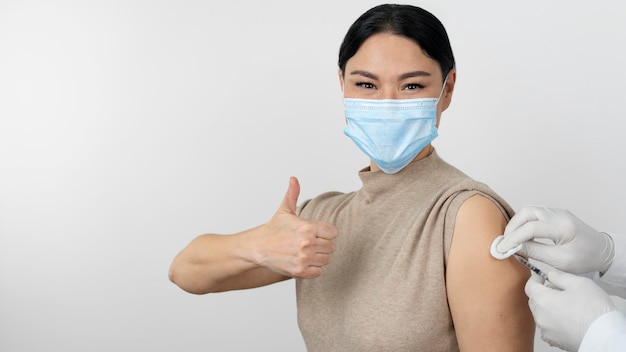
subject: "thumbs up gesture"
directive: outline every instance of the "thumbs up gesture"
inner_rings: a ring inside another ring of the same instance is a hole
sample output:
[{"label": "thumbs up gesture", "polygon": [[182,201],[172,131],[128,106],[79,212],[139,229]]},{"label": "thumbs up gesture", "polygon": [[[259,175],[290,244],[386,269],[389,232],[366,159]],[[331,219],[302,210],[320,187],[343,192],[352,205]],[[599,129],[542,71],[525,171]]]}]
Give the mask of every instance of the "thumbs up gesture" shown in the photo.
[{"label": "thumbs up gesture", "polygon": [[277,273],[291,277],[306,279],[314,278],[321,275],[323,266],[328,265],[335,247],[333,240],[338,234],[336,227],[328,223],[316,221],[307,221],[299,218],[296,214],[296,208],[300,190],[298,179],[292,176],[289,181],[289,188],[280,206],[274,216],[265,226],[264,237],[260,242],[258,264]]}]

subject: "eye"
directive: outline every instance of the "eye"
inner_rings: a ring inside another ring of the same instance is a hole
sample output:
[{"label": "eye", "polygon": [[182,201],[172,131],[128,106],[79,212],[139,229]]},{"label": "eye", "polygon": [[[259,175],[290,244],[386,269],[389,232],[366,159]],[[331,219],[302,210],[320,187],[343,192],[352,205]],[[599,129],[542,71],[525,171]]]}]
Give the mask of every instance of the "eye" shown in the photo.
[{"label": "eye", "polygon": [[374,89],[376,88],[372,83],[368,82],[357,82],[355,85],[362,88],[367,89]]},{"label": "eye", "polygon": [[405,89],[410,90],[412,90],[423,89],[425,86],[421,84],[417,83],[410,83],[405,86]]}]

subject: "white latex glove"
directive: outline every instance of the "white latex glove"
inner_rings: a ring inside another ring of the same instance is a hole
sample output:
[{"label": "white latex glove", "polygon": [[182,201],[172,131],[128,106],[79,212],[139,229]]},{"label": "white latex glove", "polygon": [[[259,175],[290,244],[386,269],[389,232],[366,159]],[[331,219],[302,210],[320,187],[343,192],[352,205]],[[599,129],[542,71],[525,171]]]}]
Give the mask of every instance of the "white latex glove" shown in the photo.
[{"label": "white latex glove", "polygon": [[[608,234],[599,232],[582,221],[567,210],[549,208],[537,206],[525,206],[520,209],[507,225],[504,233],[504,237],[497,247],[498,251],[503,253],[521,243],[522,247],[518,254],[543,262],[563,271],[576,274],[580,274],[599,271],[604,272],[610,267],[615,253],[613,240]],[[532,241],[539,238],[553,240],[554,245]]]},{"label": "white latex glove", "polygon": [[549,344],[568,351],[577,351],[587,330],[594,320],[606,313],[617,309],[608,295],[590,279],[556,271],[551,271],[548,275],[550,283],[554,288],[543,285],[543,279],[538,275],[533,273],[525,287],[525,291],[529,299],[529,306],[541,334],[541,338]]}]

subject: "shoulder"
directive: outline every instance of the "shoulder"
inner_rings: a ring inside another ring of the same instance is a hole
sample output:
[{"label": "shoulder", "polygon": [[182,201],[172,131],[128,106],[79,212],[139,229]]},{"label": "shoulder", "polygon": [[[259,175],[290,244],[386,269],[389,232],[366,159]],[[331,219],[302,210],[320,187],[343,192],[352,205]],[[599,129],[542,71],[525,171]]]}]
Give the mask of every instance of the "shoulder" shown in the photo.
[{"label": "shoulder", "polygon": [[474,223],[482,221],[490,222],[496,220],[501,225],[506,225],[506,219],[501,209],[502,205],[499,201],[494,199],[491,195],[479,192],[469,192],[468,196],[459,207],[457,219],[465,222]]},{"label": "shoulder", "polygon": [[352,197],[355,192],[347,193],[332,191],[330,192],[323,193],[313,198],[306,200],[299,205],[297,211],[297,215],[307,218],[315,217],[321,213],[327,213],[333,211]]},{"label": "shoulder", "polygon": [[492,200],[495,204],[503,206],[509,212],[509,207],[505,200],[501,197],[490,187],[486,184],[470,176],[463,171],[447,162],[434,152],[429,161],[428,178],[443,191],[442,197],[449,200],[456,199],[457,205],[455,212],[461,204],[466,200],[476,194],[481,194],[485,197]]},{"label": "shoulder", "polygon": [[[472,248],[489,248],[494,238],[502,234],[508,220],[508,215],[502,205],[489,196],[481,193],[471,193],[459,206],[455,221],[454,230],[453,242],[466,243]],[[462,247],[468,248],[463,245]]]},{"label": "shoulder", "polygon": [[505,201],[491,188],[486,184],[470,176],[460,169],[452,165],[435,153],[431,162],[433,166],[435,177],[439,179],[452,195],[465,195],[464,199],[468,198],[476,193],[481,193],[488,198],[490,198],[497,204],[507,205]]},{"label": "shoulder", "polygon": [[476,231],[476,226],[497,225],[504,227],[510,218],[514,215],[514,211],[510,205],[497,193],[484,184],[471,180],[467,180],[458,184],[453,189],[449,190],[445,197],[446,225],[445,232],[448,243],[462,231],[466,229]]}]

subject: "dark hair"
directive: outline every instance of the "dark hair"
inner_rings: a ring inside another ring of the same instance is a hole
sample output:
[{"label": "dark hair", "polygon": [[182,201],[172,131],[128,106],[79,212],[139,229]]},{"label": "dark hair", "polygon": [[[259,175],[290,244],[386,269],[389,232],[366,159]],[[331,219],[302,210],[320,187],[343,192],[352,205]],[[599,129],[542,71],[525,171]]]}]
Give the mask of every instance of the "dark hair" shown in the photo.
[{"label": "dark hair", "polygon": [[357,52],[363,42],[371,36],[380,33],[390,33],[406,37],[416,42],[427,56],[438,62],[444,79],[448,72],[455,67],[455,61],[447,33],[442,23],[431,13],[421,8],[409,5],[383,4],[372,8],[360,16],[349,29],[340,47],[338,61],[339,69],[344,72],[347,61]]}]

